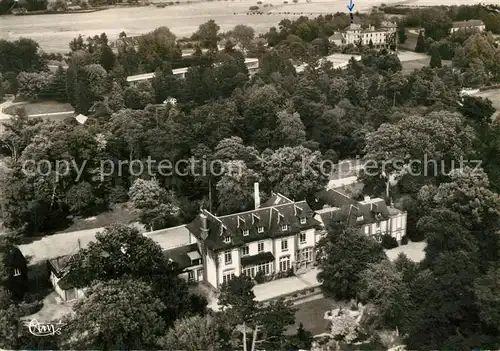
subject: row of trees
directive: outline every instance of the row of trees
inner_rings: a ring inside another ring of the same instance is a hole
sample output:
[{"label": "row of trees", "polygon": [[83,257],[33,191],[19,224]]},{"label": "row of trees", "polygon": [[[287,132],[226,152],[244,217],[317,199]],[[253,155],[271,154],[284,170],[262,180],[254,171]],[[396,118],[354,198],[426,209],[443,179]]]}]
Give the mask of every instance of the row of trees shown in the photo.
[{"label": "row of trees", "polygon": [[382,329],[398,329],[409,349],[437,349],[498,348],[500,339],[498,299],[500,232],[500,202],[497,194],[489,190],[489,180],[483,171],[467,168],[452,170],[447,179],[438,185],[425,185],[420,189],[417,199],[421,212],[416,226],[425,234],[427,241],[425,260],[420,263],[414,263],[402,254],[394,262],[390,262],[377,244],[355,229],[347,228],[342,221],[332,223],[329,233],[320,245],[320,266],[323,270],[318,277],[322,282],[323,291],[328,295],[338,299],[348,299],[355,298],[374,307],[362,327],[371,332]]}]

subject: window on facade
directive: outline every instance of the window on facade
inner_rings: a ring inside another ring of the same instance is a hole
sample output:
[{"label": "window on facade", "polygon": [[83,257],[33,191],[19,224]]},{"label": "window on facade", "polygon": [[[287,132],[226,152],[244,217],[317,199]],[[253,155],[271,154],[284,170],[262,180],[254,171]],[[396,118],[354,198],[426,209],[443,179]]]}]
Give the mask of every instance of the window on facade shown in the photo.
[{"label": "window on facade", "polygon": [[201,259],[194,259],[193,261],[192,259],[192,264],[193,266],[198,265],[202,264],[201,263]]},{"label": "window on facade", "polygon": [[16,268],[14,270],[14,276],[20,276],[21,274],[20,269]]},{"label": "window on facade", "polygon": [[258,251],[259,253],[264,251],[264,242],[259,242],[258,245]]},{"label": "window on facade", "polygon": [[189,281],[193,281],[194,279],[194,271],[188,271],[188,279]]},{"label": "window on facade", "polygon": [[250,230],[246,229],[244,230],[243,231],[243,236],[248,236],[249,235],[249,231]]},{"label": "window on facade", "polygon": [[264,227],[263,226],[259,226],[258,229],[258,233],[263,233],[264,231]]},{"label": "window on facade", "polygon": [[224,284],[231,280],[235,278],[234,270],[231,270],[223,272],[223,284]]},{"label": "window on facade", "polygon": [[252,278],[256,277],[254,276],[259,272],[263,272],[263,274],[268,275],[271,273],[271,263],[263,263],[258,265],[250,267],[243,268],[242,273],[247,276]]},{"label": "window on facade", "polygon": [[311,262],[313,259],[313,248],[305,248],[305,249],[298,251],[298,256],[300,261]]},{"label": "window on facade", "polygon": [[283,256],[285,257],[280,257],[279,262],[279,268],[281,272],[288,271],[286,270],[290,269],[290,256]]},{"label": "window on facade", "polygon": [[358,216],[357,218],[357,222],[362,222],[364,219],[364,217],[362,216]]},{"label": "window on facade", "polygon": [[233,263],[232,262],[232,255],[231,251],[227,251],[224,254],[225,265]]},{"label": "window on facade", "polygon": [[300,218],[300,223],[302,224],[306,224],[307,220],[304,216],[303,218]]},{"label": "window on facade", "polygon": [[288,241],[286,240],[282,240],[281,243],[281,251],[288,251]]},{"label": "window on facade", "polygon": [[226,237],[223,239],[224,243],[228,244],[231,243],[231,238],[230,237]]},{"label": "window on facade", "polygon": [[249,247],[247,246],[245,246],[241,248],[241,255],[244,256],[249,255]]},{"label": "window on facade", "polygon": [[306,241],[306,233],[300,233],[299,235],[299,239],[300,243],[305,243]]},{"label": "window on facade", "polygon": [[281,224],[281,230],[283,231],[287,231],[288,227],[287,224],[283,224],[282,226]]}]

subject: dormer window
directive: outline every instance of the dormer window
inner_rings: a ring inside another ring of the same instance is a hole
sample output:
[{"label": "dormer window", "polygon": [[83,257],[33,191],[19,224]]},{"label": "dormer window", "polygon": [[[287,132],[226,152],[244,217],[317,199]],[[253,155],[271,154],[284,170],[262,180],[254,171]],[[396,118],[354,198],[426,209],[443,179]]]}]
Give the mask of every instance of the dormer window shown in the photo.
[{"label": "dormer window", "polygon": [[358,216],[357,218],[357,222],[362,222],[364,219],[364,217],[362,216]]},{"label": "dormer window", "polygon": [[224,237],[223,241],[225,242],[223,243],[230,244],[231,242],[231,238],[229,237]]},{"label": "dormer window", "polygon": [[243,236],[248,236],[249,234],[249,230],[248,229],[244,229],[243,231],[242,229]]},{"label": "dormer window", "polygon": [[258,229],[258,233],[263,233],[264,231],[264,227],[263,226],[259,226]]},{"label": "dormer window", "polygon": [[300,224],[306,224],[307,220],[304,216],[303,218],[300,218]]},{"label": "dormer window", "polygon": [[287,224],[283,224],[282,226],[281,224],[281,230],[283,231],[287,231],[288,229],[288,225]]}]

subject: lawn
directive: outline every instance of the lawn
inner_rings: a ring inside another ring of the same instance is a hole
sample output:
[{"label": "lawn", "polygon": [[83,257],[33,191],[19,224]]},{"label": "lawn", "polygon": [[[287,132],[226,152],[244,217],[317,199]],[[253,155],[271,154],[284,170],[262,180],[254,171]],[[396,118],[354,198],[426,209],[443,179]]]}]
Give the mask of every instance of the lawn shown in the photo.
[{"label": "lawn", "polygon": [[404,44],[398,44],[398,48],[402,49],[407,50],[413,51],[415,49],[417,41],[418,35],[413,33],[410,33],[408,30],[410,29],[407,29],[406,34],[407,32],[407,39]]},{"label": "lawn", "polygon": [[287,329],[287,333],[295,333],[301,322],[305,329],[309,331],[314,335],[320,334],[326,332],[328,327],[329,321],[324,319],[324,315],[326,311],[331,309],[337,304],[332,300],[324,298],[306,302],[296,306],[294,306],[298,309],[295,315],[295,324]]},{"label": "lawn", "polygon": [[43,102],[26,103],[26,104],[7,107],[3,112],[14,115],[17,107],[25,107],[28,116],[55,113],[68,112],[68,114],[63,114],[54,116],[59,118],[62,116],[74,116],[73,108],[70,104],[66,103],[61,103],[54,101],[41,101]]},{"label": "lawn", "polygon": [[429,65],[430,61],[430,57],[422,59],[407,61],[406,62],[402,62],[402,73],[406,75],[411,74],[414,70],[418,70],[424,67]]},{"label": "lawn", "polygon": [[101,213],[95,217],[83,218],[79,217],[73,218],[73,222],[71,226],[57,233],[65,233],[74,231],[94,229],[104,227],[115,223],[128,224],[138,221],[138,212],[130,205],[126,203],[124,204],[119,204],[113,205],[109,211]]}]

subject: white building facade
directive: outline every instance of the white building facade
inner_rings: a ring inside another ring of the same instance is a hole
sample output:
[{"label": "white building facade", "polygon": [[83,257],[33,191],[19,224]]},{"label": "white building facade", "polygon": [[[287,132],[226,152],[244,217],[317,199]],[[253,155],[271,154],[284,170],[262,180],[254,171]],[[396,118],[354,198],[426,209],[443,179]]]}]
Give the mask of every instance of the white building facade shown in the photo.
[{"label": "white building facade", "polygon": [[387,206],[384,200],[380,198],[375,198],[365,197],[363,201],[355,201],[340,191],[335,189],[330,189],[317,194],[318,200],[324,207],[316,211],[315,219],[321,222],[321,226],[327,226],[332,219],[346,220],[349,225],[361,227],[363,232],[368,236],[372,237],[380,243],[383,235],[389,235],[395,239],[400,243],[402,239],[406,234],[407,213],[391,206]]},{"label": "white building facade", "polygon": [[244,275],[254,278],[258,275],[270,277],[277,274],[285,276],[299,269],[311,266],[315,260],[315,247],[317,243],[316,229],[320,223],[314,219],[314,213],[305,201],[295,202],[279,194],[273,194],[270,200],[261,206],[257,205],[255,210],[224,216],[217,216],[204,209],[193,222],[187,225],[192,234],[191,241],[199,245],[201,254],[203,258],[204,281],[217,290],[224,283],[237,276]]},{"label": "white building facade", "polygon": [[453,33],[460,30],[472,30],[485,31],[485,25],[483,21],[481,20],[469,20],[467,21],[453,22],[453,26],[449,32]]},{"label": "white building facade", "polygon": [[380,47],[385,46],[391,43],[392,38],[396,31],[396,25],[390,22],[384,22],[384,26],[376,29],[374,26],[364,29],[358,24],[352,24],[344,31],[333,34],[329,39],[329,41],[339,46],[352,45],[360,45],[365,46],[370,45],[370,41],[375,47]]}]

